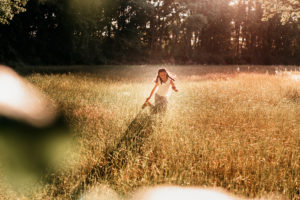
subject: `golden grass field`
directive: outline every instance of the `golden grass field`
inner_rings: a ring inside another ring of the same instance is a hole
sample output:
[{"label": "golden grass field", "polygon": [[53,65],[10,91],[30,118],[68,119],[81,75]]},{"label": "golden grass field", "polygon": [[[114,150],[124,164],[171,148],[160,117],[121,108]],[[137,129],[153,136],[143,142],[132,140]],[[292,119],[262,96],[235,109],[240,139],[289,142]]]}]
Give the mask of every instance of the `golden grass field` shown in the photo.
[{"label": "golden grass field", "polygon": [[[260,66],[229,66],[167,66],[167,69],[176,75],[175,83],[179,91],[178,93],[173,92],[169,98],[168,111],[165,116],[150,116],[147,108],[142,111],[141,107],[154,85],[153,81],[160,66],[109,66],[95,68],[89,72],[56,74],[33,73],[24,77],[59,104],[75,134],[74,139],[77,143],[75,155],[79,155],[79,159],[55,177],[55,182],[46,186],[42,192],[36,195],[36,199],[69,199],[96,185],[106,185],[123,198],[129,198],[134,191],[143,186],[167,185],[213,187],[220,187],[231,193],[241,197],[258,198],[274,194],[280,199],[300,199],[300,81],[291,78],[288,72],[275,75],[275,71],[285,70],[283,68]],[[287,71],[296,69],[296,67],[290,67]]]}]

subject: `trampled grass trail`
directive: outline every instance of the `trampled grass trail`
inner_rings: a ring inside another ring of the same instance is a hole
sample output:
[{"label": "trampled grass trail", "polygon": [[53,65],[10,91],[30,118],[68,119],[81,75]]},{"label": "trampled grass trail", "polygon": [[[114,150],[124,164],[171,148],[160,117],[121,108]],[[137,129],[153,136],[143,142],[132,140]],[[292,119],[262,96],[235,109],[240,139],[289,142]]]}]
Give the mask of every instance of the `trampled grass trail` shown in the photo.
[{"label": "trampled grass trail", "polygon": [[254,198],[260,197],[270,193],[279,194],[282,198],[295,199],[300,198],[300,83],[286,76],[257,73],[235,72],[235,67],[227,72],[219,72],[220,68],[216,67],[209,73],[203,73],[208,67],[169,67],[169,70],[177,75],[176,84],[180,92],[170,95],[167,115],[163,116],[149,116],[147,109],[141,111],[141,106],[153,87],[152,81],[158,67],[129,67],[124,70],[116,68],[108,69],[99,69],[98,73],[40,74],[32,74],[25,77],[47,94],[54,101],[59,103],[75,133],[78,146],[76,154],[80,155],[79,161],[58,176],[55,184],[48,185],[43,193],[39,194],[40,198],[46,196],[53,199],[71,199],[82,187],[86,190],[97,184],[107,185],[125,198],[129,196],[139,187],[166,184],[185,186],[198,186],[221,187],[234,194]]}]

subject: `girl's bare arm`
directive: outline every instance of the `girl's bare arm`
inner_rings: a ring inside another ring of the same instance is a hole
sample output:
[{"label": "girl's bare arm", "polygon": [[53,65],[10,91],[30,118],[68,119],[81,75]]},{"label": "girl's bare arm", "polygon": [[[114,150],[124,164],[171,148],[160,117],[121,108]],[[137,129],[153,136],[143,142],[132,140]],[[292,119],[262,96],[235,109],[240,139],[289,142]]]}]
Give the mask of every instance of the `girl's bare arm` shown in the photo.
[{"label": "girl's bare arm", "polygon": [[179,92],[178,91],[173,81],[171,80],[170,79],[171,86],[172,84],[172,88],[175,92]]},{"label": "girl's bare arm", "polygon": [[156,89],[158,85],[158,83],[156,83],[150,94],[150,95],[146,100],[147,103],[151,98]]}]

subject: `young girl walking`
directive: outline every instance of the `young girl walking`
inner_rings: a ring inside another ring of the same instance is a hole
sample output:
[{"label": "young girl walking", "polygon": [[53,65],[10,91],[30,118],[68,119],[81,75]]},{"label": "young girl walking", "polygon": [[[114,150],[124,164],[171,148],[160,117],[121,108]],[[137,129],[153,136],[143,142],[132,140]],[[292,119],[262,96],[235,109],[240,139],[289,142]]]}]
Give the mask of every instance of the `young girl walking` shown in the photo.
[{"label": "young girl walking", "polygon": [[[150,106],[152,113],[156,114],[157,113],[166,112],[168,102],[167,99],[169,95],[171,86],[175,92],[178,92],[174,83],[175,80],[171,77],[169,75],[166,69],[159,69],[158,72],[157,76],[154,82],[155,82],[155,85],[152,90],[149,97],[146,100],[142,107],[143,109],[147,106]],[[155,105],[153,106],[149,101],[156,90],[155,96]]]}]

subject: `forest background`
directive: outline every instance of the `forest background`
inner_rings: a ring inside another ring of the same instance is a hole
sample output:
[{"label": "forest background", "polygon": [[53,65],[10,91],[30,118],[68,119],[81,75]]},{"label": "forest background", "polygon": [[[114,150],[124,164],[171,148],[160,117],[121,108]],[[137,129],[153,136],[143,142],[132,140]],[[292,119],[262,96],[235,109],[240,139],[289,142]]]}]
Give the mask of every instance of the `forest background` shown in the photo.
[{"label": "forest background", "polygon": [[296,0],[284,0],[280,1],[262,0],[148,0],[32,0],[3,0],[0,4],[0,62],[13,67],[29,65],[76,65],[121,64],[224,64],[296,65],[300,63],[300,23],[298,19],[299,14],[300,2]]}]

